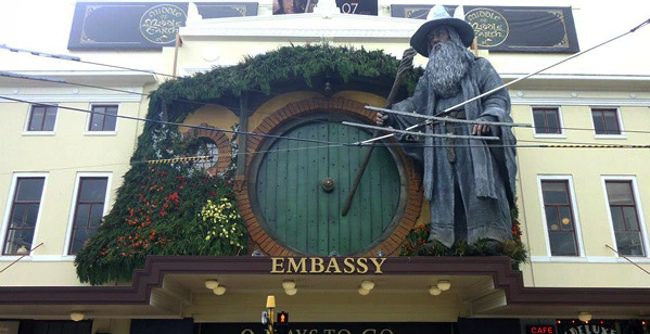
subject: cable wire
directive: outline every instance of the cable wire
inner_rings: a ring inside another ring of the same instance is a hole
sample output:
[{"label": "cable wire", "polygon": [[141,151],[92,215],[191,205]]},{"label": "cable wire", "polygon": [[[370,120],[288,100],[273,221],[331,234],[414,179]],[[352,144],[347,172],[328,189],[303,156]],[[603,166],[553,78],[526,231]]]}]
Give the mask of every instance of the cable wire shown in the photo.
[{"label": "cable wire", "polygon": [[34,105],[50,107],[56,107],[68,110],[113,117],[153,123],[164,125],[174,126],[202,130],[230,133],[246,136],[254,136],[267,138],[293,140],[296,141],[335,145],[344,145],[347,143],[342,143],[327,141],[313,139],[299,138],[294,137],[246,131],[230,130],[219,128],[209,127],[197,125],[192,125],[179,123],[131,116],[121,115],[112,115],[101,112],[78,108],[31,101],[0,95],[0,99],[3,99],[16,102],[26,103]]},{"label": "cable wire", "polygon": [[20,53],[27,53],[31,55],[36,56],[57,59],[76,62],[99,66],[108,67],[132,71],[136,72],[140,72],[159,75],[174,78],[180,78],[179,76],[158,72],[150,70],[144,70],[123,66],[101,63],[90,61],[83,60],[77,56],[64,55],[58,54],[54,54],[38,51],[25,49],[10,47],[5,44],[0,44],[0,49],[5,49],[11,52]]}]

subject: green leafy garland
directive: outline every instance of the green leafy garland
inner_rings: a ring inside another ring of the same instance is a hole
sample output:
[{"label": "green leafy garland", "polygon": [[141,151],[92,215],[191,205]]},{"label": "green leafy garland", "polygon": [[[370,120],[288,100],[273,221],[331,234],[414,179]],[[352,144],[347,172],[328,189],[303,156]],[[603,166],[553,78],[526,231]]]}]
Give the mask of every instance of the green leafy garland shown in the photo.
[{"label": "green leafy garland", "polygon": [[520,228],[520,224],[517,218],[518,212],[516,208],[512,212],[512,239],[495,244],[486,239],[481,239],[471,245],[464,241],[455,243],[449,248],[438,242],[429,240],[431,225],[427,224],[419,225],[412,229],[407,235],[400,251],[400,256],[491,256],[504,255],[510,257],[513,261],[513,269],[518,269],[520,264],[526,262],[527,257],[527,253],[521,239],[522,233]]}]

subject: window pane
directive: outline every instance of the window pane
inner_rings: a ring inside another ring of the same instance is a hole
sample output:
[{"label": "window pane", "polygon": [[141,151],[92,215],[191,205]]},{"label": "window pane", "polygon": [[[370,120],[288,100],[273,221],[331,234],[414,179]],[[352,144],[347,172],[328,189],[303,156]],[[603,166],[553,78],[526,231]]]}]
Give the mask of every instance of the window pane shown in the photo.
[{"label": "window pane", "polygon": [[546,207],[545,210],[547,222],[547,225],[549,229],[549,231],[559,231],[560,229],[560,223],[558,215],[558,211],[557,208],[553,207]]},{"label": "window pane", "polygon": [[570,203],[568,197],[566,181],[543,181],[542,186],[544,202],[546,204],[564,204],[566,205]]},{"label": "window pane", "polygon": [[103,129],[105,131],[114,131],[116,126],[116,122],[117,118],[115,117],[117,114],[117,107],[107,107],[106,110],[107,116],[105,116],[104,124]]},{"label": "window pane", "polygon": [[616,111],[606,111],[608,112],[604,112],[605,123],[608,135],[609,134],[620,134],[620,130],[616,113]]},{"label": "window pane", "polygon": [[554,256],[578,256],[577,252],[576,241],[574,236],[572,232],[558,232],[556,233],[549,233],[549,236],[551,248],[551,254]]},{"label": "window pane", "polygon": [[14,206],[10,220],[9,228],[18,228],[28,226],[26,222],[28,214],[29,204],[14,204]]},{"label": "window pane", "polygon": [[538,133],[546,133],[546,128],[544,111],[542,110],[533,110],[534,123],[535,127],[535,132]]},{"label": "window pane", "polygon": [[610,205],[635,205],[631,187],[631,182],[618,182],[608,181],[606,183],[607,193]]},{"label": "window pane", "polygon": [[104,177],[85,177],[80,179],[75,216],[73,224],[73,233],[71,237],[69,254],[75,255],[83,246],[85,242],[94,234],[102,219],[108,178]]},{"label": "window pane", "polygon": [[79,197],[79,201],[84,202],[102,202],[103,204],[106,192],[106,188],[107,178],[82,178],[80,182],[81,191]]},{"label": "window pane", "polygon": [[602,112],[601,112],[594,110],[592,112],[592,117],[594,124],[595,133],[598,134],[602,134],[606,133]]},{"label": "window pane", "polygon": [[92,228],[99,226],[100,223],[103,215],[103,205],[93,205],[91,209],[91,213],[90,218],[89,227],[94,227]]},{"label": "window pane", "polygon": [[643,248],[641,244],[641,240],[640,233],[636,232],[616,232],[615,235],[619,254],[627,256],[644,256]]},{"label": "window pane", "polygon": [[637,217],[636,208],[632,207],[624,207],[622,208],[625,219],[626,225],[626,230],[629,231],[640,231],[638,222]]},{"label": "window pane", "polygon": [[619,207],[610,207],[611,216],[612,216],[613,227],[615,231],[625,231],[625,225],[624,221],[623,212],[621,208]]},{"label": "window pane", "polygon": [[56,117],[57,109],[57,108],[52,107],[48,107],[46,110],[44,123],[42,131],[53,131]]},{"label": "window pane", "polygon": [[75,227],[87,226],[89,221],[91,204],[77,204],[77,208],[76,213],[74,219],[74,223]]},{"label": "window pane", "polygon": [[560,225],[562,230],[565,231],[573,231],[573,220],[571,210],[569,207],[561,207],[559,208],[560,220]]},{"label": "window pane", "polygon": [[[92,131],[101,131],[103,126],[104,116],[101,114],[92,114],[90,122],[89,130]],[[102,110],[98,110],[98,108],[93,108],[93,111],[98,112],[103,112],[103,108]]]},{"label": "window pane", "polygon": [[85,243],[88,238],[88,234],[86,229],[75,229],[73,235],[73,237],[69,254],[75,254],[80,250],[82,249]]},{"label": "window pane", "polygon": [[30,229],[31,230],[9,230],[7,236],[7,240],[5,241],[5,245],[4,254],[11,254],[16,255],[21,247],[25,250],[30,251],[32,242],[34,230]]},{"label": "window pane", "polygon": [[559,122],[559,115],[557,111],[549,110],[547,113],[547,133],[561,133]]},{"label": "window pane", "polygon": [[33,107],[30,114],[30,119],[28,129],[30,131],[42,131],[43,121],[45,112],[44,108],[40,107]]},{"label": "window pane", "polygon": [[44,180],[43,178],[22,178],[18,180],[16,197],[16,201],[23,202],[39,202],[41,197]]}]

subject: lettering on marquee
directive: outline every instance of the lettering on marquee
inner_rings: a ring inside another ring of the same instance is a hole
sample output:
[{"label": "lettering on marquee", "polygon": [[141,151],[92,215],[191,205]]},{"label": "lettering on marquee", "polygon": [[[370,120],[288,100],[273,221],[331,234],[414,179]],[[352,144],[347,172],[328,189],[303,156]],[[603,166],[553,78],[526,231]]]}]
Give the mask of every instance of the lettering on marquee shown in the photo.
[{"label": "lettering on marquee", "polygon": [[271,257],[272,263],[270,274],[383,274],[382,267],[387,258],[363,257],[346,257],[342,258],[338,257],[325,258],[321,257]]}]

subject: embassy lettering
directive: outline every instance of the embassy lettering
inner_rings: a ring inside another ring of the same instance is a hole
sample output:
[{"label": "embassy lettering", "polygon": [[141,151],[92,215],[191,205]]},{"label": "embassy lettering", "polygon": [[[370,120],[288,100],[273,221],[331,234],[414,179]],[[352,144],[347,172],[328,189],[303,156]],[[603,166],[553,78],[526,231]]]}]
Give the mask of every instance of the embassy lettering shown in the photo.
[{"label": "embassy lettering", "polygon": [[383,274],[382,266],[387,258],[376,258],[372,257],[368,258],[362,257],[357,258],[351,257],[340,258],[336,257],[327,258],[317,257],[301,257],[297,258],[291,257],[271,257],[272,263],[271,274],[366,274]]}]

